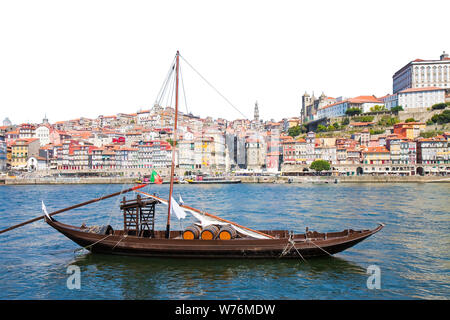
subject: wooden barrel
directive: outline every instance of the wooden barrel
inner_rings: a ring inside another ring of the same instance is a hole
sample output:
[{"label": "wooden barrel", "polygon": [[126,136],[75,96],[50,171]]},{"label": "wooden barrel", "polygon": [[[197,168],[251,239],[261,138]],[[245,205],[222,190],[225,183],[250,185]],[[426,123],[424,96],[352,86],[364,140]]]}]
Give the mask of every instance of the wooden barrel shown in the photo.
[{"label": "wooden barrel", "polygon": [[191,225],[184,230],[183,235],[183,239],[187,240],[198,239],[201,231],[201,229],[199,226],[195,225]]},{"label": "wooden barrel", "polygon": [[236,230],[231,226],[227,225],[223,226],[222,226],[219,233],[219,239],[224,240],[229,240],[235,238],[237,234]]},{"label": "wooden barrel", "polygon": [[201,239],[206,240],[213,240],[217,237],[219,232],[219,228],[217,226],[213,225],[208,225],[202,230],[201,235]]}]

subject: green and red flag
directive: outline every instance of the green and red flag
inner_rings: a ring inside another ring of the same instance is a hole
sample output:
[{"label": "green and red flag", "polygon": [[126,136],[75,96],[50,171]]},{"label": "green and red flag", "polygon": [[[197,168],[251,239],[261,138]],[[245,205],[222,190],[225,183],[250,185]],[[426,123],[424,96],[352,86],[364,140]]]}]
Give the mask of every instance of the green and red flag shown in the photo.
[{"label": "green and red flag", "polygon": [[151,176],[150,178],[150,182],[152,182],[156,184],[162,184],[163,182],[162,178],[159,175],[155,170],[152,170]]}]

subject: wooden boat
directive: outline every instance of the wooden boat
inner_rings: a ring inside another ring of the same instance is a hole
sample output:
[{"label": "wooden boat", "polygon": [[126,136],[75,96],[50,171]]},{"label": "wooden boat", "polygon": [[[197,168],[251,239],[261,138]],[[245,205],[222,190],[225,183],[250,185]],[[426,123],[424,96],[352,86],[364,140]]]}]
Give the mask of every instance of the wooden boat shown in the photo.
[{"label": "wooden boat", "polygon": [[302,234],[292,234],[286,230],[261,230],[260,232],[274,237],[267,239],[258,239],[246,236],[240,236],[234,239],[226,240],[215,239],[211,240],[196,239],[190,240],[183,239],[183,231],[170,231],[169,239],[165,237],[165,231],[155,231],[152,237],[129,235],[123,230],[114,230],[104,227],[105,233],[94,233],[82,228],[64,224],[46,217],[46,222],[52,227],[79,245],[95,253],[151,257],[205,258],[301,258],[305,259],[336,254],[355,245],[384,228],[381,224],[373,230],[347,230],[327,233],[309,232]]},{"label": "wooden boat", "polygon": [[[49,214],[42,202],[44,215],[1,231],[0,234],[43,218],[53,228],[82,247],[95,253],[152,257],[205,258],[300,258],[304,259],[335,254],[353,246],[379,231],[383,228],[383,223],[371,230],[355,230],[349,229],[338,232],[321,233],[308,231],[296,234],[287,230],[254,230],[183,204],[178,204],[173,198],[175,155],[175,146],[172,151],[169,198],[166,200],[142,191],[147,184],[138,185],[123,191],[108,195],[53,212]],[[95,202],[123,194],[129,192],[137,192],[136,200],[123,198],[120,207],[123,212],[124,226],[122,230],[114,230],[111,226],[89,227],[83,225],[79,227],[62,223],[53,218],[54,215]],[[173,213],[180,219],[186,217],[186,212],[190,213],[198,222],[183,230],[170,230],[171,214]],[[155,230],[155,206],[161,204],[168,206],[166,230]],[[171,69],[176,69],[176,77],[174,134],[173,145],[176,146],[177,139],[179,55],[177,51],[176,64]]]}]

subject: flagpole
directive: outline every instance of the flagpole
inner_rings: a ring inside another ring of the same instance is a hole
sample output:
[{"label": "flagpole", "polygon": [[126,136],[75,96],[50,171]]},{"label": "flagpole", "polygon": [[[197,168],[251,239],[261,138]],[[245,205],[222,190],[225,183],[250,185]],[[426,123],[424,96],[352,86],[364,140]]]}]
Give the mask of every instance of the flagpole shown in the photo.
[{"label": "flagpole", "polygon": [[179,75],[179,51],[177,51],[176,56],[176,80],[175,103],[175,108],[174,131],[174,136],[172,148],[172,161],[171,166],[170,187],[168,203],[168,211],[167,224],[166,229],[165,238],[170,239],[170,220],[172,204],[173,185],[174,179],[175,157],[175,151],[177,140],[177,132],[178,110],[178,97]]}]

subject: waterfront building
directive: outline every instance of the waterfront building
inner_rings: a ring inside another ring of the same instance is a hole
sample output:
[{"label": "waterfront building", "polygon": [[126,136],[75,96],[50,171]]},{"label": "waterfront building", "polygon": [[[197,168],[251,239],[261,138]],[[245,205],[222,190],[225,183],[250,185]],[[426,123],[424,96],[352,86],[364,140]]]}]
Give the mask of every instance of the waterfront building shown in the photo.
[{"label": "waterfront building", "polygon": [[6,171],[7,167],[7,148],[6,139],[4,135],[0,134],[0,172],[5,171]]},{"label": "waterfront building", "polygon": [[275,130],[271,131],[266,131],[266,144],[267,148],[266,155],[266,168],[268,171],[276,173],[281,169],[281,166],[283,151],[281,143],[280,134],[279,130]]},{"label": "waterfront building", "polygon": [[[450,88],[450,60],[449,55],[444,52],[441,56],[439,60],[427,60],[417,59],[410,62],[399,70],[393,75],[393,92],[394,94],[403,90],[413,88],[437,87],[446,88]],[[403,106],[400,102],[399,104]]]},{"label": "waterfront building", "polygon": [[27,139],[34,138],[35,136],[35,132],[36,128],[34,125],[30,124],[21,124],[19,128],[19,139]]},{"label": "waterfront building", "polygon": [[331,164],[336,164],[337,162],[337,154],[336,147],[334,146],[325,146],[321,145],[315,147],[315,159],[318,160],[323,160],[327,161]]},{"label": "waterfront building", "polygon": [[310,165],[315,159],[315,148],[316,142],[315,133],[311,131],[309,132],[308,132],[305,139],[306,143],[306,164]]},{"label": "waterfront building", "polygon": [[397,93],[398,100],[397,105],[403,106],[403,110],[423,108],[428,108],[435,104],[440,103],[444,103],[445,99],[446,89],[442,88],[434,87],[424,87],[422,88],[411,88],[402,90]]},{"label": "waterfront building", "polygon": [[134,148],[122,147],[117,146],[113,149],[115,152],[116,168],[126,169],[131,168],[137,168],[138,166],[138,148]]},{"label": "waterfront building", "polygon": [[105,149],[106,148],[96,147],[92,149],[91,158],[92,169],[103,169],[103,164],[104,166],[103,159],[103,152]]},{"label": "waterfront building", "polygon": [[271,151],[273,152],[268,152],[266,155],[266,168],[268,172],[276,173],[280,171],[281,167],[281,153],[278,151]]},{"label": "waterfront building", "polygon": [[193,170],[195,167],[195,143],[193,139],[191,140],[181,140],[177,143],[178,159],[178,163],[179,167],[185,169],[189,170]]},{"label": "waterfront building", "polygon": [[266,166],[265,160],[266,158],[266,145],[263,137],[259,135],[252,135],[246,139],[247,166],[247,169],[252,170],[258,170]]},{"label": "waterfront building", "polygon": [[103,168],[110,169],[114,169],[117,167],[116,154],[116,150],[110,149],[104,149],[102,153],[102,162]]},{"label": "waterfront building", "polygon": [[347,149],[343,147],[336,147],[336,163],[339,164],[346,164],[347,156]]},{"label": "waterfront building", "polygon": [[27,169],[30,171],[43,171],[48,169],[48,166],[47,159],[39,156],[34,157],[33,155],[33,157],[29,157],[29,158],[27,161]]},{"label": "waterfront building", "polygon": [[366,147],[362,153],[363,157],[363,163],[366,164],[373,164],[377,165],[382,164],[389,164],[390,162],[390,154],[389,150],[385,147]]},{"label": "waterfront building", "polygon": [[225,148],[226,150],[225,143],[226,143],[225,136],[222,132],[216,129],[211,128],[205,132],[205,135],[212,138],[211,144],[213,145],[212,148],[213,152],[211,155],[211,168],[215,170],[221,171],[225,171],[225,157],[226,153]]},{"label": "waterfront building", "polygon": [[345,164],[360,164],[362,160],[361,157],[361,151],[355,148],[347,148],[346,150],[347,156]]},{"label": "waterfront building", "polygon": [[[170,167],[172,162],[172,158],[171,154],[172,146],[166,141],[155,140],[150,142],[150,146],[151,160],[152,167],[157,168],[166,168]],[[177,163],[177,159],[175,159],[175,164]]]},{"label": "waterfront building", "polygon": [[92,150],[94,147],[92,144],[85,142],[80,143],[80,144],[72,146],[69,151],[69,167],[74,170],[86,170],[91,168],[92,164]]},{"label": "waterfront building", "polygon": [[11,146],[11,167],[16,168],[27,168],[27,162],[30,157],[34,157],[38,156],[40,143],[38,139],[34,138],[30,138],[26,139],[17,139]]},{"label": "waterfront building", "polygon": [[42,146],[49,144],[51,142],[50,138],[50,134],[53,130],[49,124],[45,124],[38,126],[35,131],[35,137],[39,139],[40,143],[41,147]]},{"label": "waterfront building", "polygon": [[301,138],[297,138],[299,139],[296,139],[294,144],[295,162],[297,164],[306,164],[307,162],[307,146],[306,139]]},{"label": "waterfront building", "polygon": [[152,157],[152,147],[150,143],[151,142],[145,141],[135,145],[138,150],[138,167],[141,168],[151,168],[153,164]]},{"label": "waterfront building", "polygon": [[283,139],[282,140],[283,160],[284,165],[285,164],[296,164],[295,148],[296,141],[290,136],[285,136],[281,138]]},{"label": "waterfront building", "polygon": [[388,137],[387,142],[387,148],[389,149],[390,155],[390,163],[394,165],[397,164],[408,164],[409,162],[409,145],[408,141],[405,140],[395,135],[396,136],[390,137]]},{"label": "waterfront building", "polygon": [[417,164],[445,164],[449,163],[450,158],[449,153],[449,144],[447,139],[443,136],[439,136],[432,138],[423,138],[417,140]]},{"label": "waterfront building", "polygon": [[195,169],[201,169],[205,171],[205,172],[209,170],[211,166],[212,162],[212,154],[214,153],[214,149],[213,138],[206,136],[202,134],[202,135],[196,137],[194,141],[194,149]]}]

